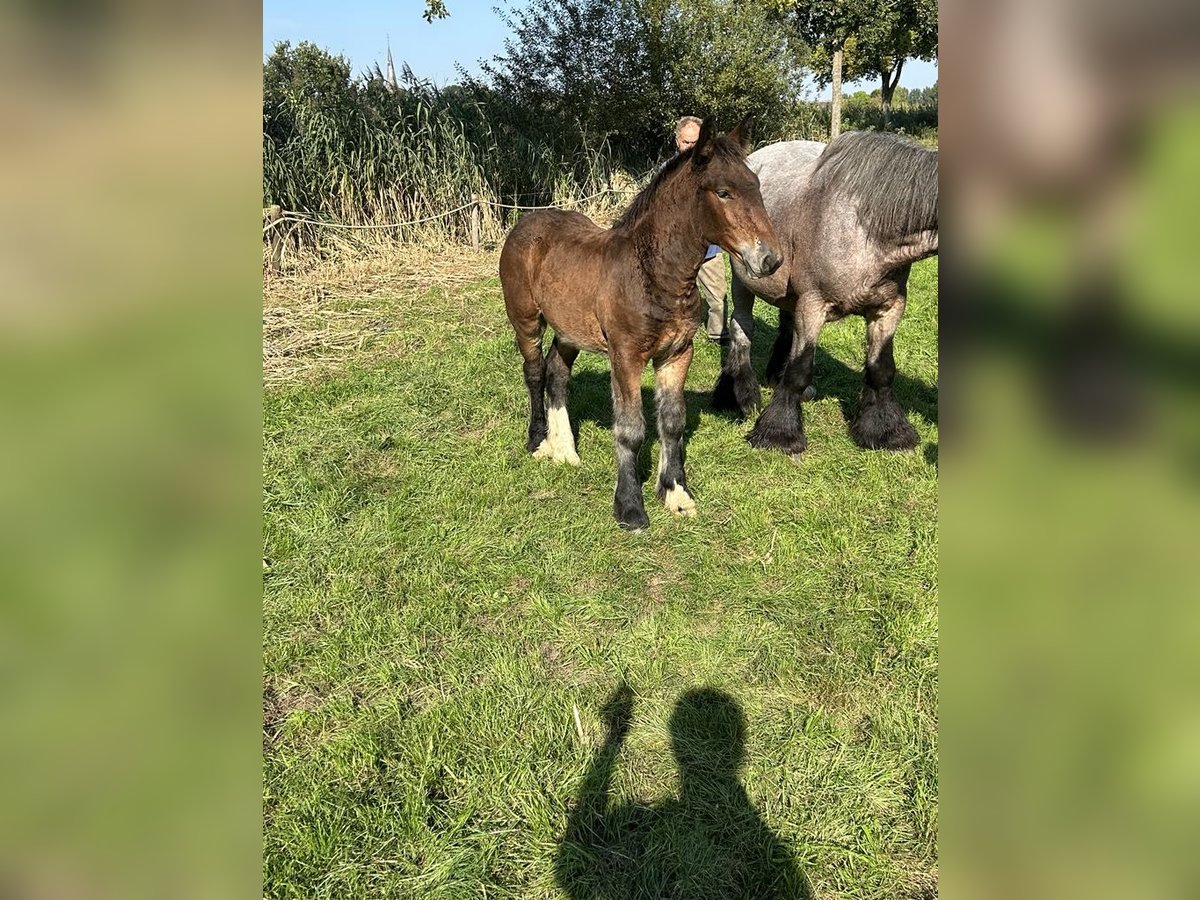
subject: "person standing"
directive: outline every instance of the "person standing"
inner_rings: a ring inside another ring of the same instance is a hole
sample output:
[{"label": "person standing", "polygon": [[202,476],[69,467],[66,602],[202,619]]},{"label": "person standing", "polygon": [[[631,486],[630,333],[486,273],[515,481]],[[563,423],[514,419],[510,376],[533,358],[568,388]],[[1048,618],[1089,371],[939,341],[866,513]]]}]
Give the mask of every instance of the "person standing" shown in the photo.
[{"label": "person standing", "polygon": [[[706,333],[710,340],[721,342],[727,339],[728,297],[724,255],[718,245],[710,245],[706,258],[698,273],[697,280],[708,306]],[[680,154],[692,148],[698,140],[703,119],[693,116],[683,116],[676,123],[674,137],[677,150]]]}]

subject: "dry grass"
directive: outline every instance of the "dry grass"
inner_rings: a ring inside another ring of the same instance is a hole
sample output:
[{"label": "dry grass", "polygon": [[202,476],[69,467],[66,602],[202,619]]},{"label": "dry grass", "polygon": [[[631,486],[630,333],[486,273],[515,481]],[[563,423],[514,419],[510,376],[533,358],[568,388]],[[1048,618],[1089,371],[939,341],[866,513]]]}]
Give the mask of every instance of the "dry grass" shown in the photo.
[{"label": "dry grass", "polygon": [[[267,390],[342,371],[352,355],[359,364],[371,358],[371,339],[389,328],[379,315],[399,303],[410,303],[436,288],[449,290],[497,276],[500,245],[487,243],[479,252],[458,243],[450,246],[433,231],[426,233],[419,242],[399,244],[384,232],[324,230],[304,237],[319,243],[298,250],[293,239],[286,242],[282,273],[271,273],[266,265],[267,249],[264,245],[263,326],[263,382]],[[598,198],[581,210],[601,226],[608,227],[621,211],[635,183],[627,178],[615,186],[624,193]],[[486,217],[504,211],[487,209]]]},{"label": "dry grass", "polygon": [[342,370],[353,355],[360,364],[369,339],[380,332],[379,307],[400,297],[419,297],[435,287],[452,288],[496,275],[499,253],[496,248],[478,251],[456,246],[451,254],[426,245],[394,245],[387,247],[380,243],[372,254],[335,253],[322,257],[312,253],[288,256],[281,274],[264,271],[263,301],[263,379],[266,389],[295,383]]}]

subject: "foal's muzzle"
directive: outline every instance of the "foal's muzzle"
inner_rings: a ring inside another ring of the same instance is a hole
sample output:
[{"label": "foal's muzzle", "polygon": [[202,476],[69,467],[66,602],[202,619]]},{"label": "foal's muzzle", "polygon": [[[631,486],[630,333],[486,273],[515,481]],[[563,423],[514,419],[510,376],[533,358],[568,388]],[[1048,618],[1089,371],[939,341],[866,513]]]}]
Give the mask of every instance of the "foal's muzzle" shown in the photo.
[{"label": "foal's muzzle", "polygon": [[778,269],[782,262],[782,256],[777,249],[757,240],[754,244],[741,250],[740,255],[751,275],[755,277],[765,277],[770,275]]}]

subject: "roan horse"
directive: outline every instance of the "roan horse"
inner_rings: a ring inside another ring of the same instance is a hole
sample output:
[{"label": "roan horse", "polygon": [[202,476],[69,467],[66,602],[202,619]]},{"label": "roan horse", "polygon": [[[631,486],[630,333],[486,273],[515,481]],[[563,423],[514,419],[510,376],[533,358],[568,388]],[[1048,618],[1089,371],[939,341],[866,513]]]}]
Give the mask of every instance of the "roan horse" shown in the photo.
[{"label": "roan horse", "polygon": [[824,323],[854,314],[867,319],[865,381],[851,435],[860,446],[873,449],[912,449],[919,439],[891,391],[894,378],[893,336],[906,306],[907,279],[913,262],[938,253],[938,152],[885,132],[848,132],[826,145],[805,140],[764,146],[747,159],[749,165],[759,176],[766,209],[782,240],[786,264],[768,278],[750,270],[735,257],[732,262],[734,308],[730,344],[712,399],[713,408],[731,410],[748,417],[761,405],[761,393],[749,360],[755,295],[780,308],[780,328],[767,368],[767,380],[776,390],[746,439],[754,446],[796,454],[807,448],[800,402],[813,396],[811,383],[817,338]]},{"label": "roan horse", "polygon": [[[692,341],[702,311],[695,280],[709,244],[719,244],[754,277],[767,277],[781,265],[779,246],[763,206],[757,176],[745,165],[745,121],[727,135],[716,135],[707,120],[694,147],[668,162],[609,230],[599,227],[581,213],[556,210],[537,211],[519,221],[502,248],[499,267],[507,311],[522,358],[531,407],[527,449],[537,457],[575,464],[579,462],[566,408],[569,375],[580,348],[610,355],[617,470],[613,515],[624,529],[640,529],[649,525],[636,466],[645,433],[639,384],[647,362],[654,361],[660,456],[656,493],[671,513],[695,515],[695,502],[687,490],[681,442],[686,416],[684,385],[692,354]],[[556,334],[543,359],[542,336],[547,322]]]}]

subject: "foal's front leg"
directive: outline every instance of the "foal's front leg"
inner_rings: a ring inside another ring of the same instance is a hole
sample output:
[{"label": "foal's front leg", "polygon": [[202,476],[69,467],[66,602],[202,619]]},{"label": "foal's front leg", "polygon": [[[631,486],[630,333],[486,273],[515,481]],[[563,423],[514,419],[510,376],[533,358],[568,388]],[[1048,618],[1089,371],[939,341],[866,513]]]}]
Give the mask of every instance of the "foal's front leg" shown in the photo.
[{"label": "foal's front leg", "polygon": [[687,490],[683,461],[682,436],[686,422],[686,405],[684,386],[693,351],[690,343],[679,354],[663,362],[655,361],[656,379],[656,412],[660,445],[660,453],[656,494],[668,510],[678,515],[694,516],[697,512],[695,502]]},{"label": "foal's front leg", "polygon": [[613,429],[617,467],[617,480],[614,498],[614,515],[620,526],[631,531],[647,528],[649,521],[644,506],[641,481],[637,471],[638,458],[644,439],[644,422],[640,389],[642,373],[648,360],[645,356],[632,352],[623,352],[614,347],[611,352],[612,369],[611,378],[614,419]]}]

